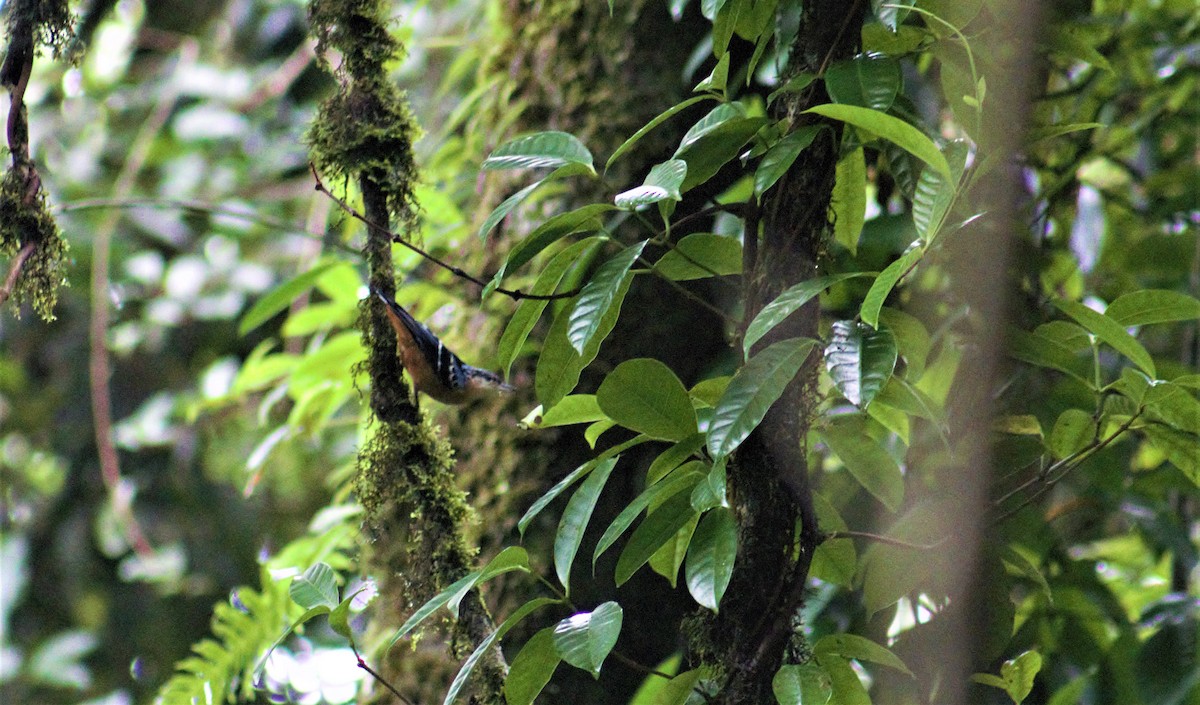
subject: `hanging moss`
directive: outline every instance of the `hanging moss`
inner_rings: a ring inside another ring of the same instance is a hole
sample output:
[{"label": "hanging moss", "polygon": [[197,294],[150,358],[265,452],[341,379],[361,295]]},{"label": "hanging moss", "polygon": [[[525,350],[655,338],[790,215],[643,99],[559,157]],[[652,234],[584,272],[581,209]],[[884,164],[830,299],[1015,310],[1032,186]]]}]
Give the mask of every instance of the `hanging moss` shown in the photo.
[{"label": "hanging moss", "polygon": [[23,180],[15,169],[7,172],[0,184],[0,255],[13,259],[27,243],[34,247],[21,269],[10,296],[10,301],[15,314],[19,316],[22,303],[28,301],[45,321],[54,321],[53,310],[56,304],[58,288],[66,282],[66,257],[69,247],[46,206],[44,192],[39,189],[33,198],[31,204],[27,204]]},{"label": "hanging moss", "polygon": [[32,46],[37,47],[45,46],[50,47],[55,58],[60,58],[67,54],[74,36],[73,27],[74,17],[66,0],[17,0],[13,2],[4,3],[4,12],[10,36],[15,38],[23,33],[15,30],[25,24],[31,29]]}]

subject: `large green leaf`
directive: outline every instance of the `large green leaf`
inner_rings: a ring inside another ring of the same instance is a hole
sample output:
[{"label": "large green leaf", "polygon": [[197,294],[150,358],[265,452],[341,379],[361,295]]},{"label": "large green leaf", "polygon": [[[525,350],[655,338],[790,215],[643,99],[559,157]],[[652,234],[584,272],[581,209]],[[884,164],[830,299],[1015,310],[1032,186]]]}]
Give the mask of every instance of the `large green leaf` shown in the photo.
[{"label": "large green leaf", "polygon": [[890,379],[897,359],[897,348],[891,332],[885,329],[876,329],[864,323],[853,321],[837,321],[832,324],[831,340],[825,351],[825,361],[828,372],[838,390],[853,404],[865,409]]},{"label": "large green leaf", "polygon": [[803,112],[817,114],[844,122],[874,134],[889,141],[930,165],[949,178],[952,173],[944,156],[933,141],[917,128],[902,120],[880,111],[853,105],[835,104],[825,104],[813,107]]},{"label": "large green leaf", "polygon": [[481,226],[477,234],[481,240],[485,239],[492,229],[497,225],[511,212],[541,186],[559,179],[588,172],[585,167],[574,163],[569,163],[558,168],[545,177],[523,188],[502,202],[490,213]]},{"label": "large green leaf", "polygon": [[804,281],[790,287],[761,309],[748,326],[743,341],[744,356],[748,357],[752,346],[776,326],[821,292],[838,282],[857,277],[874,276],[874,272],[851,272],[820,277]]},{"label": "large green leaf", "polygon": [[913,243],[901,257],[893,262],[876,278],[864,299],[860,309],[860,316],[863,321],[874,327],[878,327],[878,320],[879,312],[892,290],[902,278],[913,269],[924,254],[924,248],[922,242],[918,241]]},{"label": "large green leaf", "polygon": [[1184,293],[1167,290],[1137,290],[1119,297],[1106,308],[1105,315],[1125,327],[1170,322],[1200,320],[1200,301]]},{"label": "large green leaf", "polygon": [[448,688],[442,705],[450,705],[454,702],[468,681],[474,669],[480,660],[504,635],[532,612],[545,606],[559,603],[559,600],[544,597],[534,599],[518,608],[515,612],[501,623],[497,630],[481,641],[465,661]]},{"label": "large green leaf", "polygon": [[708,433],[708,450],[715,459],[729,455],[742,443],[759,424],[804,363],[817,341],[805,338],[794,338],[775,343],[752,358],[735,374],[714,410]]},{"label": "large green leaf", "polygon": [[1058,340],[1035,333],[1030,333],[1012,328],[1007,335],[1008,344],[1007,351],[1010,356],[1018,360],[1034,365],[1064,372],[1088,386],[1092,385],[1086,364],[1071,347]]},{"label": "large green leaf", "polygon": [[1055,458],[1060,459],[1073,455],[1088,445],[1095,438],[1096,424],[1090,413],[1081,409],[1072,408],[1066,410],[1058,417],[1048,440],[1048,446]]},{"label": "large green leaf", "polygon": [[[852,540],[848,538],[835,538],[822,541],[815,550],[810,568],[811,577],[852,589],[856,570],[857,551]],[[848,526],[829,500],[819,493],[813,493],[813,504],[821,529],[826,532],[846,531]]]},{"label": "large green leaf", "polygon": [[737,238],[711,233],[693,233],[684,237],[662,256],[654,266],[654,271],[663,276],[676,281],[682,281],[741,273],[742,269],[742,247]]},{"label": "large green leaf", "polygon": [[549,490],[536,500],[518,521],[518,529],[522,537],[531,520],[538,514],[564,491],[577,481],[583,478],[597,467],[611,458],[615,461],[617,455],[629,448],[649,440],[646,436],[638,436],[605,451],[600,455],[582,464],[557,483]]},{"label": "large green leaf", "polygon": [[660,361],[649,358],[639,358],[623,362],[606,376],[597,393],[597,402],[606,415],[620,425],[658,440],[681,441],[697,432],[696,415],[686,389],[672,370]]},{"label": "large green leaf", "polygon": [[868,435],[866,418],[859,414],[831,417],[819,434],[855,479],[890,511],[896,511],[903,499],[904,489],[903,475],[896,461],[881,445]]},{"label": "large green leaf", "polygon": [[1030,693],[1033,687],[1035,678],[1042,666],[1042,657],[1035,651],[1026,651],[1016,658],[1005,661],[1001,666],[1001,675],[998,677],[992,674],[982,673],[973,674],[970,680],[1004,690],[1015,704],[1020,705]]},{"label": "large green leaf", "polygon": [[[1148,412],[1155,418],[1163,420],[1177,430],[1193,434],[1200,434],[1200,403],[1186,387],[1170,382],[1157,381],[1147,389],[1143,401]],[[1199,450],[1196,456],[1200,456]]]},{"label": "large green leaf", "polygon": [[600,329],[602,320],[619,300],[619,295],[626,281],[629,270],[640,255],[648,241],[643,241],[637,244],[627,247],[600,266],[579,295],[568,321],[567,337],[575,351],[582,355],[589,344]]},{"label": "large green leaf", "polygon": [[799,665],[784,665],[776,673],[772,682],[772,690],[779,705],[826,705],[832,696],[832,688],[827,672],[814,661]]},{"label": "large green leaf", "polygon": [[831,201],[831,209],[834,215],[834,240],[849,250],[852,255],[857,253],[858,242],[864,226],[866,207],[866,173],[864,151],[860,146],[847,154],[838,161],[835,170],[835,181]]},{"label": "large green leaf", "polygon": [[1055,305],[1091,333],[1129,359],[1153,379],[1157,376],[1155,366],[1151,357],[1144,347],[1117,322],[1111,318],[1095,311],[1082,304],[1067,300],[1057,300]]},{"label": "large green leaf", "polygon": [[556,574],[566,593],[570,591],[569,580],[571,567],[601,492],[618,460],[614,457],[598,465],[569,500],[561,518],[555,537],[554,548],[554,562]]},{"label": "large green leaf", "polygon": [[675,588],[677,584],[679,571],[684,562],[693,535],[696,529],[700,517],[698,512],[694,512],[684,525],[649,558],[648,565],[653,571],[667,579],[671,587]]},{"label": "large green leaf", "polygon": [[827,654],[834,654],[849,659],[872,662],[892,668],[911,676],[911,672],[899,657],[885,647],[863,637],[852,634],[830,634],[821,638],[813,648],[814,654],[820,655]]},{"label": "large green leaf", "polygon": [[547,131],[519,137],[509,141],[494,150],[482,164],[484,170],[497,170],[523,168],[561,167],[570,164],[581,165],[594,174],[592,155],[579,139],[568,133],[556,131]]},{"label": "large green leaf", "polygon": [[504,684],[504,692],[507,705],[531,705],[549,681],[561,660],[554,646],[553,635],[553,628],[548,627],[538,632],[526,642],[511,662],[509,672]]},{"label": "large green leaf", "polygon": [[619,604],[610,601],[602,604],[591,612],[581,612],[561,621],[554,627],[553,642],[558,655],[569,664],[591,673],[598,678],[602,665],[618,639],[622,624],[623,612]]},{"label": "large green leaf", "polygon": [[680,188],[687,173],[687,163],[679,159],[672,159],[652,167],[642,185],[615,195],[616,208],[635,210],[643,206],[667,200],[677,201],[681,200]]},{"label": "large green leaf", "polygon": [[703,100],[715,99],[711,96],[695,96],[679,103],[659,114],[636,132],[628,139],[610,156],[605,165],[606,170],[620,157],[632,148],[639,140],[656,127],[683,110]]},{"label": "large green leaf", "polygon": [[602,226],[600,215],[614,208],[607,204],[590,204],[575,210],[553,216],[543,223],[511,249],[505,262],[493,277],[488,288],[498,286],[505,276],[533,259],[550,245],[567,236],[579,233],[599,231]]},{"label": "large green leaf", "polygon": [[[522,299],[498,342],[497,361],[505,376],[509,374],[513,362],[546,308],[550,302],[546,300]],[[575,266],[589,261],[605,240],[598,237],[590,237],[573,244],[556,254],[546,265],[531,288],[530,293],[543,296],[553,294],[566,274]]]},{"label": "large green leaf", "polygon": [[725,164],[737,156],[743,147],[769,120],[759,117],[746,117],[746,108],[739,103],[722,103],[700,120],[686,133],[673,157],[688,162],[688,172],[680,190],[685,192],[709,179]]},{"label": "large green leaf", "polygon": [[715,107],[692,126],[685,134],[676,152],[676,157],[685,149],[726,122],[746,116],[746,109],[744,105],[738,102],[732,103],[722,103]]},{"label": "large green leaf", "polygon": [[823,127],[817,125],[806,125],[788,134],[771,147],[764,155],[754,177],[754,195],[759,198],[777,182],[791,167],[802,151],[810,145]]},{"label": "large green leaf", "polygon": [[835,62],[826,69],[825,86],[831,98],[837,103],[854,105],[886,112],[893,103],[902,83],[900,65],[896,60],[886,57],[862,55],[852,59]]},{"label": "large green leaf", "polygon": [[716,612],[731,578],[737,551],[737,526],[731,510],[723,507],[717,507],[704,514],[692,538],[687,553],[685,574],[689,592],[699,604]]},{"label": "large green leaf", "polygon": [[294,602],[307,610],[319,607],[324,607],[331,610],[337,607],[339,600],[336,574],[331,566],[322,562],[318,562],[310,567],[301,575],[293,579],[289,587],[289,595]]},{"label": "large green leaf", "polygon": [[907,364],[906,376],[910,379],[919,379],[924,371],[926,361],[932,346],[932,338],[922,322],[912,315],[897,309],[883,307],[878,314],[879,323],[891,333],[896,341],[898,354],[904,358]]},{"label": "large green leaf", "polygon": [[816,661],[828,674],[832,690],[832,701],[842,705],[871,705],[871,700],[857,673],[851,665],[849,660],[835,654],[827,653],[816,656]]},{"label": "large green leaf", "polygon": [[640,513],[653,503],[659,504],[681,492],[686,492],[689,497],[692,489],[705,478],[706,474],[695,469],[704,467],[700,461],[692,461],[662,481],[651,485],[626,506],[610,524],[598,541],[593,556],[593,569],[600,556],[619,539],[622,534],[630,527]]},{"label": "large green leaf", "polygon": [[598,406],[595,395],[580,394],[566,396],[557,404],[549,410],[543,413],[540,406],[536,409],[532,419],[528,417],[522,421],[535,428],[546,428],[584,423],[590,423],[607,418]]},{"label": "large green leaf", "polygon": [[568,325],[573,309],[569,308],[559,313],[546,336],[541,354],[538,359],[535,377],[535,390],[539,399],[547,408],[552,407],[575,388],[583,369],[594,360],[604,339],[613,330],[620,313],[620,307],[628,290],[632,275],[626,275],[607,311],[600,320],[600,325],[580,355],[567,338]]},{"label": "large green leaf", "polygon": [[618,586],[622,585],[664,545],[675,537],[678,531],[697,515],[691,505],[689,493],[680,493],[675,494],[647,516],[632,534],[629,541],[619,556],[615,572],[615,581]]}]

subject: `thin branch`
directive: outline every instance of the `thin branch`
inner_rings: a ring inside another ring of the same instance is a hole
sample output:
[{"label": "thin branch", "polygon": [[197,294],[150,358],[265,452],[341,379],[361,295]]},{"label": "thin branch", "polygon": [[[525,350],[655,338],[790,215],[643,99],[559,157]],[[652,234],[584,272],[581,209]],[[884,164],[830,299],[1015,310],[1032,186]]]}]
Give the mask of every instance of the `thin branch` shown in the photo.
[{"label": "thin branch", "polygon": [[[371,228],[389,235],[394,243],[400,244],[427,260],[461,278],[482,287],[488,287],[488,282],[465,271],[457,266],[444,261],[406,240],[400,234],[374,222],[334,194],[325,186],[318,173],[314,164],[310,163],[310,169],[316,182],[315,189],[332,200],[347,214]],[[516,300],[526,299],[531,300],[548,301],[572,298],[579,293],[579,288],[564,292],[544,295],[527,293],[520,290],[512,290],[497,286],[494,291]]]},{"label": "thin branch", "polygon": [[13,259],[3,285],[0,289],[0,305],[3,305],[9,298],[19,276],[22,268],[25,262],[34,252],[35,246],[34,242],[29,242],[24,245]]},{"label": "thin branch", "polygon": [[637,671],[647,675],[653,675],[669,681],[673,676],[640,663],[616,649],[612,649],[610,653],[616,660]]},{"label": "thin branch", "polygon": [[413,705],[415,704],[411,701],[400,692],[388,681],[380,674],[367,664],[356,648],[352,644],[351,648],[357,660],[357,667],[365,671],[381,684],[389,691],[407,705]]}]

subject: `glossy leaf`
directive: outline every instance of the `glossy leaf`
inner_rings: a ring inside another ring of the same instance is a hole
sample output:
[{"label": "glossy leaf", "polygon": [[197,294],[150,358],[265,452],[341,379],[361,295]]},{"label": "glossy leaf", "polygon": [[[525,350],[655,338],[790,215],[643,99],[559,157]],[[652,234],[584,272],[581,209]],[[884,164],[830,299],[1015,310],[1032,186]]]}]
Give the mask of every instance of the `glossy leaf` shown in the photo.
[{"label": "glossy leaf", "polygon": [[875,663],[894,669],[911,676],[913,675],[900,658],[885,647],[861,636],[848,634],[832,634],[824,636],[813,647],[815,655],[834,654],[844,658]]},{"label": "glossy leaf", "polygon": [[546,428],[583,423],[589,423],[607,418],[601,410],[594,395],[569,395],[543,414],[539,414],[534,425],[538,428]]},{"label": "glossy leaf", "polygon": [[557,653],[565,662],[591,673],[597,679],[604,661],[616,643],[621,629],[623,612],[619,604],[610,601],[602,604],[591,612],[580,613],[561,621],[554,627],[553,642]]},{"label": "glossy leaf", "polygon": [[518,522],[518,530],[522,536],[531,521],[547,506],[563,492],[573,484],[587,475],[602,463],[611,458],[615,459],[618,455],[626,450],[649,440],[646,436],[638,436],[606,450],[598,456],[582,464],[557,483],[533,503]]},{"label": "glossy leaf", "polygon": [[847,123],[876,135],[896,145],[935,168],[940,173],[949,178],[951,174],[949,164],[934,142],[919,129],[900,119],[876,110],[852,105],[834,104],[825,104],[813,107],[803,112],[817,114]]},{"label": "glossy leaf", "polygon": [[554,562],[556,574],[566,593],[570,591],[569,580],[571,567],[601,492],[618,460],[614,457],[599,464],[581,485],[571,498],[560,520],[554,543]]},{"label": "glossy leaf", "polygon": [[[677,675],[665,684],[654,699],[645,705],[686,705],[691,702],[691,697],[695,690],[696,685],[704,674],[701,669],[693,669]],[[640,701],[629,705],[641,705]]]},{"label": "glossy leaf", "polygon": [[1154,363],[1146,349],[1116,321],[1106,315],[1098,313],[1084,305],[1073,301],[1061,300],[1055,302],[1055,306],[1069,316],[1099,339],[1129,359],[1153,379],[1157,376]]},{"label": "glossy leaf", "polygon": [[[685,492],[690,496],[691,490],[706,477],[704,473],[692,469],[690,464],[661,482],[651,485],[625,506],[615,519],[609,525],[597,543],[593,557],[593,569],[600,556],[619,539],[622,534],[629,528],[643,510],[647,509],[652,503],[661,503],[681,492]],[[703,467],[702,463],[695,461],[696,466]]]},{"label": "glossy leaf", "polygon": [[511,140],[494,150],[482,164],[484,170],[498,170],[524,168],[560,167],[570,164],[582,165],[594,174],[592,155],[579,139],[568,133],[556,131],[547,131],[519,137]]},{"label": "glossy leaf", "polygon": [[689,592],[700,605],[716,612],[731,578],[737,551],[737,526],[731,511],[723,507],[717,507],[704,514],[692,538],[687,553],[685,574]]},{"label": "glossy leaf", "polygon": [[754,195],[759,198],[776,183],[791,167],[802,151],[810,145],[822,128],[817,125],[806,125],[788,134],[771,147],[764,155],[754,177]]},{"label": "glossy leaf", "polygon": [[735,119],[746,117],[746,107],[739,102],[734,103],[721,103],[694,124],[685,134],[676,152],[676,158],[684,150],[725,123]]},{"label": "glossy leaf", "polygon": [[682,281],[741,273],[742,269],[742,246],[736,238],[710,233],[693,233],[684,237],[663,255],[654,266],[655,272],[675,281]]},{"label": "glossy leaf", "polygon": [[717,405],[709,428],[707,445],[711,455],[715,458],[729,455],[742,443],[759,424],[807,359],[816,341],[802,337],[777,342],[750,359],[733,377]]},{"label": "glossy leaf", "polygon": [[1061,342],[1044,336],[1014,329],[1009,331],[1007,353],[1015,359],[1034,365],[1064,372],[1087,386],[1092,386],[1086,363],[1076,355],[1074,350]]},{"label": "glossy leaf", "polygon": [[1124,327],[1172,322],[1200,320],[1200,300],[1179,292],[1167,290],[1138,290],[1120,296],[1107,307],[1105,314]]},{"label": "glossy leaf", "polygon": [[779,705],[826,705],[832,696],[832,686],[827,672],[814,661],[798,665],[791,664],[782,666],[776,673],[772,681],[772,690]]},{"label": "glossy leaf", "polygon": [[1072,455],[1087,446],[1095,436],[1096,425],[1090,413],[1080,409],[1067,409],[1058,417],[1048,440],[1048,446],[1055,458],[1061,459]]},{"label": "glossy leaf", "polygon": [[677,201],[681,200],[680,188],[687,173],[687,163],[679,159],[672,159],[652,167],[642,185],[615,195],[615,207],[630,210],[635,210],[643,206],[666,200]]},{"label": "glossy leaf", "polygon": [[837,321],[832,324],[831,341],[825,350],[825,361],[827,370],[837,389],[852,403],[861,408],[866,408],[891,377],[897,358],[896,344],[891,332],[885,329],[876,329],[866,324],[853,321]]},{"label": "glossy leaf", "polygon": [[509,672],[504,683],[504,692],[507,705],[531,705],[549,681],[561,660],[555,648],[553,638],[553,628],[548,627],[535,633],[523,646],[511,662]]},{"label": "glossy leaf", "polygon": [[649,558],[648,563],[651,570],[665,578],[673,589],[677,586],[679,571],[684,562],[691,540],[699,521],[699,514],[694,512],[684,525]]},{"label": "glossy leaf", "polygon": [[845,247],[853,254],[857,254],[858,243],[863,229],[866,209],[866,171],[863,148],[859,147],[847,154],[838,161],[835,170],[835,181],[830,205],[834,215],[834,241]]},{"label": "glossy leaf", "polygon": [[678,441],[693,435],[697,430],[696,416],[687,391],[671,369],[661,362],[650,358],[640,358],[623,362],[606,376],[597,393],[597,401],[601,410],[618,424],[654,439]]},{"label": "glossy leaf", "polygon": [[573,309],[564,309],[555,319],[546,337],[538,360],[535,377],[535,390],[539,399],[544,405],[551,407],[574,389],[584,368],[594,360],[603,341],[612,330],[620,313],[620,307],[628,290],[631,277],[627,275],[618,288],[610,306],[600,320],[600,324],[581,354],[577,352],[567,337],[568,325]]},{"label": "glossy leaf", "polygon": [[293,579],[289,587],[289,595],[294,602],[307,610],[319,607],[323,607],[331,610],[337,607],[339,603],[337,580],[336,574],[331,566],[322,562],[318,562],[310,567],[301,575]]},{"label": "glossy leaf", "polygon": [[659,454],[651,464],[646,474],[647,485],[653,484],[681,465],[700,450],[704,446],[705,434],[697,433],[670,446]]},{"label": "glossy leaf", "polygon": [[895,340],[898,354],[904,358],[907,364],[906,376],[910,379],[919,379],[924,371],[927,358],[932,346],[931,336],[919,319],[901,310],[885,307],[878,313],[878,322],[892,334]]},{"label": "glossy leaf", "polygon": [[[512,364],[544,311],[550,302],[545,300],[524,299],[518,305],[498,344],[497,361],[507,378]],[[529,292],[538,295],[553,294],[569,270],[581,262],[587,262],[603,241],[597,236],[572,244],[554,256],[539,275]]]},{"label": "glossy leaf", "polygon": [[816,660],[829,676],[832,692],[832,700],[840,705],[871,705],[871,700],[857,673],[850,664],[849,660],[835,654],[828,653],[817,656]]},{"label": "glossy leaf", "polygon": [[607,204],[590,204],[575,210],[555,215],[543,223],[511,249],[504,264],[493,277],[492,283],[498,285],[507,274],[526,264],[552,244],[565,237],[579,233],[599,231],[602,226],[600,216],[614,208]]},{"label": "glossy leaf", "polygon": [[1185,387],[1173,382],[1157,381],[1147,389],[1143,401],[1148,412],[1155,418],[1161,419],[1176,429],[1188,433],[1200,435],[1200,401]]},{"label": "glossy leaf", "polygon": [[586,173],[587,169],[579,164],[570,163],[560,167],[545,177],[523,188],[506,199],[493,209],[479,229],[477,235],[482,240],[511,212],[540,187],[546,184],[565,177]]},{"label": "glossy leaf", "polygon": [[531,613],[545,606],[560,602],[551,598],[536,598],[521,606],[510,616],[501,623],[497,630],[482,640],[465,661],[448,688],[442,705],[450,705],[456,700],[481,658],[510,630]]},{"label": "glossy leaf", "polygon": [[[821,542],[815,550],[810,568],[810,576],[848,588],[852,588],[856,570],[857,551],[852,540],[848,538],[833,538]],[[813,503],[821,530],[828,532],[846,531],[848,527],[843,519],[829,500],[819,493],[813,493]]]},{"label": "glossy leaf", "polygon": [[897,510],[903,498],[904,490],[903,475],[895,459],[866,432],[866,419],[856,414],[833,417],[820,432],[821,437],[859,483],[891,512]]},{"label": "glossy leaf", "polygon": [[689,493],[681,493],[674,495],[646,517],[634,531],[618,559],[615,574],[615,581],[618,586],[622,585],[686,524],[693,519],[695,513],[691,506]]},{"label": "glossy leaf", "polygon": [[997,677],[991,674],[974,674],[971,680],[1004,690],[1016,705],[1022,704],[1032,690],[1035,678],[1042,666],[1042,657],[1035,651],[1026,651],[1016,658],[1005,661],[1001,666],[1001,675]]},{"label": "glossy leaf", "polygon": [[347,266],[343,262],[327,261],[315,265],[310,269],[282,283],[257,300],[243,316],[238,326],[238,335],[243,336],[250,332],[290,306],[299,296],[312,287],[318,279],[335,266]]},{"label": "glossy leaf", "polygon": [[855,105],[886,112],[893,103],[902,83],[899,63],[892,58],[862,55],[852,59],[835,62],[826,69],[825,85],[830,97],[837,103]]},{"label": "glossy leaf", "polygon": [[879,312],[892,290],[904,276],[912,270],[924,255],[924,246],[918,241],[912,245],[901,257],[893,262],[876,278],[864,299],[860,309],[860,316],[863,321],[874,327],[878,326]]},{"label": "glossy leaf", "polygon": [[637,244],[627,247],[600,266],[579,295],[568,320],[567,338],[576,352],[582,355],[600,329],[602,320],[619,300],[619,294],[626,281],[629,270],[640,255],[647,241],[643,241]]},{"label": "glossy leaf", "polygon": [[761,309],[748,326],[743,341],[743,352],[747,358],[753,345],[780,323],[817,295],[838,282],[854,278],[875,275],[868,272],[853,272],[813,278],[790,287]]}]

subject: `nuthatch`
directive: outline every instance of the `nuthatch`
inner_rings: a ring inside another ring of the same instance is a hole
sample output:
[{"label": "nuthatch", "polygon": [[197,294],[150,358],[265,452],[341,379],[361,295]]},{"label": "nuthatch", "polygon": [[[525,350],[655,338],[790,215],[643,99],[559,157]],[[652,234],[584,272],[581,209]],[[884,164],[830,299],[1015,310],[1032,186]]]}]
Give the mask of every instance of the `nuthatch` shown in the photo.
[{"label": "nuthatch", "polygon": [[514,388],[504,383],[500,377],[492,372],[465,364],[459,357],[445,346],[429,329],[414,318],[403,308],[377,290],[371,289],[385,305],[389,320],[396,333],[398,354],[404,367],[411,377],[416,390],[446,404],[459,404],[485,396],[492,391],[511,392]]}]

